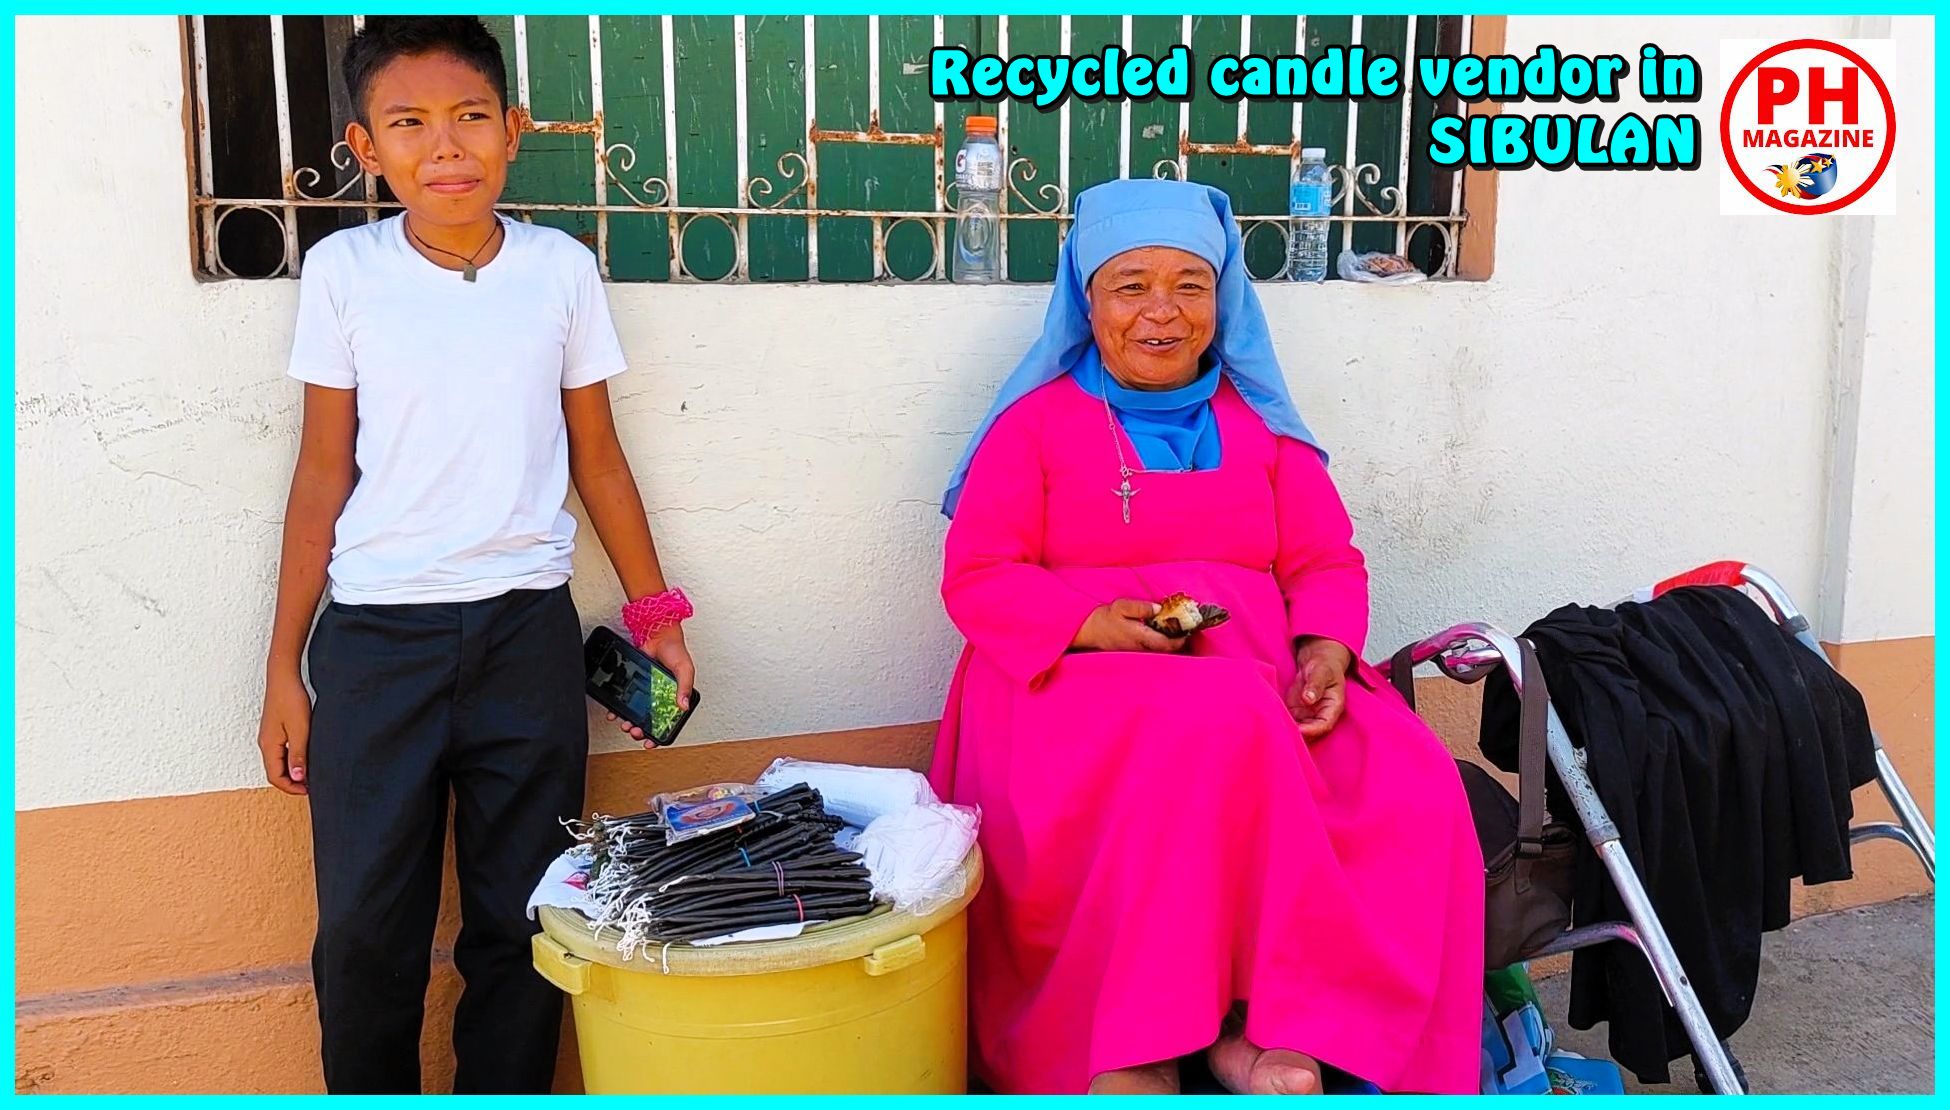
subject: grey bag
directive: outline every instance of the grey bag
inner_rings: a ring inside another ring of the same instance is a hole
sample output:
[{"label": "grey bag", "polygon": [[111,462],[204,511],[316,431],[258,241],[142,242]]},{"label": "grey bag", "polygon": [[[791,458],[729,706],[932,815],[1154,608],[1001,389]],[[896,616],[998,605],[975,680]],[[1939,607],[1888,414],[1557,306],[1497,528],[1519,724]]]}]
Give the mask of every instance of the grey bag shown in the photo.
[{"label": "grey bag", "polygon": [[[1520,704],[1519,745],[1519,794],[1516,798],[1482,766],[1467,760],[1456,760],[1484,855],[1486,892],[1485,969],[1501,968],[1525,959],[1571,925],[1571,885],[1579,835],[1574,827],[1550,819],[1545,808],[1547,686],[1530,641],[1518,639],[1524,681]],[[1390,681],[1414,709],[1412,646],[1397,654],[1391,665]]]}]

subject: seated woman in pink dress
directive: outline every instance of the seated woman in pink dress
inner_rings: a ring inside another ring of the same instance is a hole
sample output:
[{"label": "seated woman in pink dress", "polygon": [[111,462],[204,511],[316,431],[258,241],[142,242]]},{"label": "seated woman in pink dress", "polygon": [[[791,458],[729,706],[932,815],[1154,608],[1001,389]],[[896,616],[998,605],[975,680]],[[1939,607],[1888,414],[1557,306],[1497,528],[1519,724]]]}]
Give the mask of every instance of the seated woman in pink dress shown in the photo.
[{"label": "seated woman in pink dress", "polygon": [[[949,486],[943,598],[967,643],[946,705],[931,778],[942,796],[981,807],[989,880],[971,911],[971,999],[976,1072],[1001,1093],[1176,1091],[1176,1058],[1205,1050],[1215,1075],[1234,1091],[1318,1092],[1323,1063],[1391,1091],[1476,1091],[1482,971],[1483,863],[1458,774],[1442,743],[1360,659],[1368,619],[1367,572],[1320,451],[1289,398],[1224,193],[1182,181],[1115,181],[1080,194],[1042,336],[1007,382]],[[1231,611],[1228,623],[1174,641],[1146,626],[1159,600],[1180,592]]]}]

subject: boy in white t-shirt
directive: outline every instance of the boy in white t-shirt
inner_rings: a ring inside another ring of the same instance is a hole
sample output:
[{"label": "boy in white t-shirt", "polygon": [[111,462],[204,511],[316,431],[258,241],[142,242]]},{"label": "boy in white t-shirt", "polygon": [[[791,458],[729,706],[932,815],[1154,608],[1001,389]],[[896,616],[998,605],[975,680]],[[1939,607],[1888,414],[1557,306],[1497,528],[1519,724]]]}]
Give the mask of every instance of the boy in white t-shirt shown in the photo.
[{"label": "boy in white t-shirt", "polygon": [[[419,1052],[450,794],[463,922],[453,957],[465,984],[453,1027],[458,1092],[548,1092],[562,1019],[559,994],[532,969],[526,898],[548,863],[570,843],[559,819],[581,815],[588,744],[579,618],[567,591],[577,522],[563,508],[571,480],[630,600],[623,616],[636,641],[677,675],[687,705],[693,668],[679,625],[690,607],[663,579],[640,496],[614,430],[605,380],[626,369],[593,255],[566,233],[502,218],[494,210],[522,131],[497,41],[474,17],[374,17],[348,47],[343,67],[357,112],[346,139],[365,170],[383,176],[405,213],[328,236],[306,255],[289,373],[305,383],[303,435],[287,512],[260,744],[268,781],[283,792],[310,795],[319,918],[313,961],[326,1085],[334,1092],[420,1091]],[[306,636],[328,577],[331,601]],[[306,657],[316,706],[300,673]]]}]

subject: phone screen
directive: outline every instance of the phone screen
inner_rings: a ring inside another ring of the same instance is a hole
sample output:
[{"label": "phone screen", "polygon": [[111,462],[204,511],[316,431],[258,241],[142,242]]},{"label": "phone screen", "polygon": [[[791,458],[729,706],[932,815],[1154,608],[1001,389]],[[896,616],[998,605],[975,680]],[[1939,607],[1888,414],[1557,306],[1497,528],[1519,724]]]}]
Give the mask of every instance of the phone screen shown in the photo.
[{"label": "phone screen", "polygon": [[642,663],[617,645],[613,644],[604,649],[589,677],[592,686],[601,689],[625,711],[623,715],[636,722],[648,722],[645,732],[658,741],[668,740],[682,713],[678,703],[678,688],[675,680],[661,669]]}]

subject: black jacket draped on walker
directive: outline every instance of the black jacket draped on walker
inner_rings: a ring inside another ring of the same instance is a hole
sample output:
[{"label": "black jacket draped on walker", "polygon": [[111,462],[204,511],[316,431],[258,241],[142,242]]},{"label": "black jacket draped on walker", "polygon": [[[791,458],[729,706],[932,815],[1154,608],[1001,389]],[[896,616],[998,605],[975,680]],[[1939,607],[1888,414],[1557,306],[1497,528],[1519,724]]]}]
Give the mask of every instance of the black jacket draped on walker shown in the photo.
[{"label": "black jacket draped on walker", "polygon": [[[1614,610],[1565,605],[1529,628],[1554,704],[1610,815],[1716,1031],[1726,1039],[1746,1020],[1755,998],[1762,933],[1788,924],[1792,878],[1811,884],[1849,878],[1850,791],[1875,777],[1874,750],[1863,700],[1857,691],[1741,592],[1726,587],[1694,587]],[[1667,1065],[1692,1049],[1641,954],[1616,942],[1580,951],[1574,957],[1569,1023],[1580,1030],[1608,1020],[1612,1058],[1648,1082],[1667,1082]],[[1498,767],[1515,770],[1518,701],[1500,669],[1486,680],[1481,735],[1482,752]],[[1630,918],[1595,854],[1586,846],[1577,864],[1573,920],[1577,925]],[[1553,815],[1577,821],[1553,774],[1549,794]]]}]

